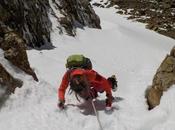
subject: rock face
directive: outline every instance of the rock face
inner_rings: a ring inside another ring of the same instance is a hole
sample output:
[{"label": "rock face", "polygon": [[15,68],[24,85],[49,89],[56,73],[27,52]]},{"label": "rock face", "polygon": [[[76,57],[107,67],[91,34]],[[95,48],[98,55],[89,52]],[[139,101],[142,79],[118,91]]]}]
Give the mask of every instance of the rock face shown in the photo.
[{"label": "rock face", "polygon": [[85,26],[92,28],[101,28],[100,24],[100,20],[98,16],[96,15],[94,10],[93,10],[91,5],[89,1],[90,0],[52,0],[52,1],[54,5],[54,9],[55,7],[58,11],[59,10],[62,15],[62,17],[59,17],[58,20],[62,26],[66,29],[66,32],[70,35],[74,36],[75,34],[75,28],[79,27],[82,28]]},{"label": "rock face", "polygon": [[24,84],[23,83],[21,80],[13,78],[0,63],[0,107],[2,106],[5,101],[11,93],[14,93],[16,87],[20,87]]},{"label": "rock face", "polygon": [[14,93],[16,87],[22,87],[23,82],[21,80],[13,78],[1,64],[0,65],[0,83],[4,88],[5,86],[4,90],[5,88],[5,93],[7,94]]},{"label": "rock face", "polygon": [[173,0],[107,0],[109,1],[105,4],[108,5],[105,7],[109,7],[117,5],[116,9],[118,10],[117,13],[131,15],[127,18],[129,19],[132,19],[140,22],[147,23],[146,28],[153,30],[159,33],[175,39],[175,1]]},{"label": "rock face", "polygon": [[26,42],[29,46],[33,47],[37,46],[38,47],[45,44],[45,43],[50,42],[50,35],[51,23],[48,17],[49,4],[47,0],[1,0],[0,3],[0,21],[11,28],[15,31],[19,33],[27,42]]},{"label": "rock face", "polygon": [[[57,23],[61,33],[67,32],[68,35],[75,36],[76,34],[76,28],[79,27],[84,28],[82,27],[87,26],[93,28],[101,28],[100,23],[100,18],[96,15],[89,2],[89,0],[0,0],[0,48],[2,48],[4,52],[4,57],[8,60],[15,66],[32,76],[34,80],[39,81],[34,71],[32,70],[28,61],[26,50],[27,47],[40,47],[43,45],[47,44],[47,49],[51,49],[48,47],[52,47],[52,44],[50,42],[50,33],[52,26],[49,15],[53,15],[58,20]],[[9,94],[14,92],[16,87],[21,87],[23,82],[19,80],[12,77],[0,63],[0,107],[2,102],[7,98]]]},{"label": "rock face", "polygon": [[[45,44],[46,43],[50,43],[50,33],[52,25],[50,20],[48,16],[48,14],[56,15],[61,13],[62,16],[57,16],[59,25],[60,32],[64,32],[64,29],[70,35],[75,36],[76,34],[76,27],[82,27],[86,26],[94,28],[101,28],[100,24],[100,20],[99,18],[95,13],[90,4],[89,0],[1,0],[0,3],[0,21],[11,28],[15,31],[19,33],[26,41],[27,45],[31,47],[39,47]],[[57,12],[54,11],[57,10]]]},{"label": "rock face", "polygon": [[9,28],[5,25],[1,23],[0,26],[1,34],[0,38],[1,37],[0,47],[4,50],[4,57],[9,60],[12,64],[16,66],[28,74],[33,76],[34,80],[38,81],[37,77],[33,70],[32,70],[28,61],[28,57],[27,56],[25,42],[20,36],[11,29]]},{"label": "rock face", "polygon": [[162,62],[155,75],[153,81],[152,85],[147,89],[146,94],[147,102],[149,106],[149,109],[151,109],[158,105],[159,105],[161,97],[163,93],[163,91],[167,91],[174,83],[175,85],[175,48],[174,46],[170,53],[170,55],[167,55],[163,62]]},{"label": "rock face", "polygon": [[100,24],[100,20],[98,16],[97,16],[92,8],[91,3],[90,5],[89,0],[60,0],[60,5],[62,6],[60,6],[64,11],[65,12],[67,13],[72,20],[72,21],[76,26],[76,24],[80,24],[84,26],[87,26],[93,28],[101,28]]}]

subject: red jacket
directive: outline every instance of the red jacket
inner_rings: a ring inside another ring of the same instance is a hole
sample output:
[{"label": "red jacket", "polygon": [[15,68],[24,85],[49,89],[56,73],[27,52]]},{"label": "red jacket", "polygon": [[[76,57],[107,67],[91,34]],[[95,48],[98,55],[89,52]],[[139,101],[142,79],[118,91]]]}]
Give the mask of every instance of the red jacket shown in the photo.
[{"label": "red jacket", "polygon": [[65,92],[69,84],[69,77],[76,74],[81,74],[85,75],[87,79],[90,84],[90,86],[94,88],[97,92],[101,92],[105,91],[108,96],[108,97],[112,97],[111,87],[107,79],[97,73],[96,71],[92,70],[76,69],[70,72],[69,70],[64,74],[61,84],[58,90],[58,96],[59,100],[65,100]]}]

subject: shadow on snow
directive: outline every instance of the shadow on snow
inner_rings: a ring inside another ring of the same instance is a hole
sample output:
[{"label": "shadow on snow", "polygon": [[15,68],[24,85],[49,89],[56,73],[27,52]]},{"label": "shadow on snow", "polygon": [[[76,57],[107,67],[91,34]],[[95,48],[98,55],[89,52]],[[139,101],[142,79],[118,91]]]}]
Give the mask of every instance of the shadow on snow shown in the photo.
[{"label": "shadow on snow", "polygon": [[[78,105],[72,104],[67,104],[66,107],[73,106],[73,107],[77,107],[79,108],[81,113],[85,115],[95,115],[95,113],[93,108],[92,103],[91,101],[87,101],[83,102],[84,103]],[[105,101],[106,100],[102,100],[96,99],[97,100],[93,101],[96,109],[98,113],[98,111],[103,111],[108,114],[112,114],[115,110],[119,110],[119,107],[113,106],[111,110],[109,111],[110,110],[106,110]],[[124,100],[122,97],[115,97],[113,101],[114,102],[112,103],[117,102]]]}]

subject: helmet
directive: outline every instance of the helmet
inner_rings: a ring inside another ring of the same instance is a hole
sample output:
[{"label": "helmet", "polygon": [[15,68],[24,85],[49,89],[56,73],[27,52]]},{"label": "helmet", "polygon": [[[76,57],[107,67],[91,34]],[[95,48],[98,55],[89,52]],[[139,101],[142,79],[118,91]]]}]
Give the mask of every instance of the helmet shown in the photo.
[{"label": "helmet", "polygon": [[77,75],[83,75],[85,70],[83,69],[78,68],[73,70],[72,69],[70,76],[73,77]]}]

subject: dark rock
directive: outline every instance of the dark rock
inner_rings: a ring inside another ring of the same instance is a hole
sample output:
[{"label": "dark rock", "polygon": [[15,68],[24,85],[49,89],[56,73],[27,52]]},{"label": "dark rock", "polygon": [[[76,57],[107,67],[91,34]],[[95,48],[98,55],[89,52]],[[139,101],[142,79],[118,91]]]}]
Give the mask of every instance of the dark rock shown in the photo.
[{"label": "dark rock", "polygon": [[22,87],[23,83],[21,80],[13,78],[2,65],[1,63],[0,65],[0,83],[3,87],[7,87],[5,89],[6,94],[14,93],[16,87]]},{"label": "dark rock", "polygon": [[119,10],[121,11],[117,11],[118,14],[124,14],[123,11]]},{"label": "dark rock", "polygon": [[103,5],[99,3],[98,3],[96,3],[96,2],[91,5],[95,6],[99,7]]},{"label": "dark rock", "polygon": [[[109,7],[116,5],[118,5],[117,9],[124,11],[125,13],[122,14],[131,15],[128,19],[133,19],[140,22],[148,23],[149,24],[145,27],[147,28],[155,31],[159,33],[172,38],[175,39],[175,29],[174,25],[175,21],[175,15],[174,17],[175,11],[175,1],[173,0],[163,0],[165,1],[159,0],[154,0],[156,1],[148,0],[109,0]],[[132,10],[130,12],[126,12],[127,8],[128,9]],[[146,16],[146,20],[144,17],[141,16]],[[121,14],[121,11],[117,12]]]},{"label": "dark rock", "polygon": [[38,79],[36,75],[33,70],[32,70],[28,61],[27,53],[26,52],[26,44],[24,40],[15,32],[11,29],[5,25],[1,23],[0,26],[0,30],[2,31],[3,37],[3,42],[1,43],[1,47],[4,51],[4,55],[6,59],[8,59],[11,63],[19,68],[28,74],[33,76],[34,80],[38,81]]},{"label": "dark rock", "polygon": [[138,18],[137,21],[142,23],[146,23],[147,20],[146,19]]},{"label": "dark rock", "polygon": [[[52,14],[57,17],[58,21],[58,26],[60,21],[62,25],[57,27],[60,29],[60,33],[64,33],[66,29],[67,34],[74,36],[76,35],[76,28],[78,27],[82,28],[86,26],[93,28],[101,28],[100,24],[100,20],[99,18],[95,13],[95,12],[92,7],[89,0],[49,0],[36,0],[17,0],[13,1],[9,0],[1,0],[0,3],[0,19],[3,23],[11,28],[15,31],[26,40],[27,45],[31,47],[40,47],[48,42],[51,46],[49,47],[53,48],[51,44],[50,41],[51,22],[48,16],[48,14]],[[62,15],[61,18],[55,15],[61,13],[63,16]],[[56,14],[55,10],[59,11]],[[64,20],[62,17],[65,17]]]},{"label": "dark rock", "polygon": [[36,46],[39,47],[45,44],[46,43],[50,42],[50,37],[51,23],[48,17],[49,5],[48,1],[46,0],[36,0],[38,1],[32,0],[1,0],[0,3],[0,18],[1,22],[2,22],[11,28],[15,31],[16,31],[27,41],[27,45],[34,47]]},{"label": "dark rock", "polygon": [[63,28],[64,27],[65,28],[67,33],[72,36],[75,36],[76,34],[74,30],[73,32],[74,29],[71,19],[68,18],[70,17],[60,17],[59,21]]},{"label": "dark rock", "polygon": [[14,93],[16,88],[19,87],[19,88],[22,87],[23,83],[21,80],[14,78],[10,75],[4,67],[0,64],[0,107],[2,107],[2,106],[8,98],[11,93]]},{"label": "dark rock", "polygon": [[[84,28],[82,27],[87,26],[91,28],[101,28],[100,24],[100,20],[98,16],[95,13],[95,12],[92,7],[89,1],[87,0],[60,0],[59,2],[56,0],[52,0],[55,5],[60,11],[63,16],[64,14],[64,20],[63,18],[59,18],[59,22],[60,20],[62,24],[63,22],[64,24],[65,25],[61,24],[65,27],[66,27],[66,31],[67,29],[69,33],[70,31],[70,30],[75,28],[77,27]],[[75,32],[74,30],[73,33]]]},{"label": "dark rock", "polygon": [[133,15],[130,16],[126,19],[135,19],[137,17],[135,16],[131,16]]},{"label": "dark rock", "polygon": [[171,29],[173,30],[160,30],[158,31],[159,33],[170,37],[174,39],[175,39],[175,29]]}]

